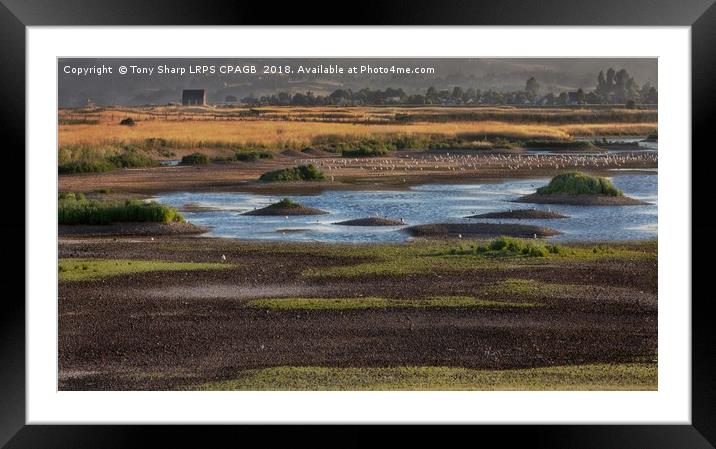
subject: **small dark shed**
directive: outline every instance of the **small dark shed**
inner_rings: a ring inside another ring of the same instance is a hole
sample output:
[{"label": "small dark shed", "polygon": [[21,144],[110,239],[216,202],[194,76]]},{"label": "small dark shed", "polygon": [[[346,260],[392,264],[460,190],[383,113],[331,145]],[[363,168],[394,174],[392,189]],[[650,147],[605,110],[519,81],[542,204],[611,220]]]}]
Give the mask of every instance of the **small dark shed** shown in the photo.
[{"label": "small dark shed", "polygon": [[206,105],[206,94],[204,89],[184,89],[182,95],[182,105]]}]

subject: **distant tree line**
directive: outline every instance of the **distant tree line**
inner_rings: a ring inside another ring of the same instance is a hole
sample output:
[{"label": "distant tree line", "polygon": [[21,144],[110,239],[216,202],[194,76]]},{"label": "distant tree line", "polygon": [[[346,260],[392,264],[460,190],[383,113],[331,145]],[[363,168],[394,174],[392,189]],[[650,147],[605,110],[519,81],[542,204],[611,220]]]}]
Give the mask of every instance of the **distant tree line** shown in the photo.
[{"label": "distant tree line", "polygon": [[[456,86],[451,89],[437,89],[431,86],[422,94],[408,94],[400,88],[373,89],[365,88],[355,91],[348,89],[338,89],[327,95],[317,95],[310,91],[303,93],[280,92],[272,95],[256,96],[250,95],[241,99],[242,103],[254,106],[266,105],[273,106],[285,105],[300,106],[347,105],[468,105],[472,104],[507,105],[568,105],[591,104],[625,104],[630,107],[636,104],[658,104],[658,90],[648,82],[640,87],[624,68],[618,71],[610,67],[605,73],[602,69],[598,74],[596,87],[590,92],[580,88],[575,91],[563,91],[556,95],[552,92],[541,94],[541,86],[535,77],[528,78],[523,90],[510,91],[482,90],[471,87],[465,88]],[[229,95],[224,99],[229,104],[237,101],[236,97]]]}]

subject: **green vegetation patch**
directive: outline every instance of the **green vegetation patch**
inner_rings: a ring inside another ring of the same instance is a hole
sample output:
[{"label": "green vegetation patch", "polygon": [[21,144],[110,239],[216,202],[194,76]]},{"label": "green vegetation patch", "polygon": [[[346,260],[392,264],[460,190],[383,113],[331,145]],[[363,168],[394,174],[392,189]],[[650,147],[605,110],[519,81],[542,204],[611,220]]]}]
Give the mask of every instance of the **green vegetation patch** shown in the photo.
[{"label": "green vegetation patch", "polygon": [[76,225],[80,224],[91,225],[105,225],[117,222],[155,222],[160,223],[183,222],[183,217],[174,207],[153,202],[146,202],[139,200],[112,201],[88,200],[81,194],[66,193],[60,195],[58,203],[58,224],[63,225]]},{"label": "green vegetation patch", "polygon": [[195,386],[195,390],[221,391],[244,390],[307,391],[328,390],[453,390],[500,391],[568,390],[575,391],[599,390],[603,391],[616,390],[628,391],[645,390],[656,390],[658,385],[657,363],[624,363],[620,364],[593,364],[507,370],[484,370],[450,367],[415,366],[385,368],[284,367],[239,371],[236,379],[207,383]]},{"label": "green vegetation patch", "polygon": [[58,155],[58,174],[85,173],[97,173],[109,171],[120,168],[140,168],[157,166],[158,162],[140,153],[139,148],[133,145],[71,145],[60,148]]},{"label": "green vegetation patch", "polygon": [[256,299],[248,302],[248,307],[264,308],[278,310],[335,310],[385,308],[417,308],[440,307],[484,307],[488,308],[499,307],[517,308],[534,307],[539,305],[534,303],[495,301],[463,296],[441,296],[418,299],[396,299],[377,297],[331,298],[278,298]]},{"label": "green vegetation patch", "polygon": [[568,194],[572,195],[591,194],[598,194],[612,196],[623,196],[623,192],[615,187],[608,179],[601,177],[591,176],[581,172],[570,172],[558,175],[552,178],[548,185],[537,189],[537,194],[543,195],[556,194]]},{"label": "green vegetation patch", "polygon": [[528,257],[545,257],[550,254],[559,254],[564,251],[561,246],[553,244],[546,244],[539,242],[534,242],[521,239],[502,236],[486,244],[481,244],[465,246],[461,246],[457,248],[451,248],[447,253],[453,255],[476,255],[490,257],[515,257],[519,256]]},{"label": "green vegetation patch", "polygon": [[183,262],[136,260],[110,259],[60,259],[58,265],[59,281],[79,281],[92,280],[133,273],[139,273],[161,271],[182,271],[203,270],[224,269],[233,267],[234,265],[222,263],[205,263]]},{"label": "green vegetation patch", "polygon": [[303,208],[304,206],[288,198],[284,198],[279,201],[271,204],[265,207],[265,209],[278,209]]},{"label": "green vegetation patch", "polygon": [[[582,262],[603,259],[648,259],[657,257],[656,241],[618,244],[614,243],[595,245],[552,245],[529,239],[500,238],[490,241],[466,241],[459,247],[454,246],[454,241],[428,240],[418,240],[408,244],[352,245],[336,245],[332,247],[322,247],[316,255],[331,255],[363,259],[351,265],[312,267],[304,270],[303,275],[307,277],[343,277],[350,278],[364,276],[396,276],[482,269],[518,269],[551,263],[559,263]],[[569,269],[566,264],[563,269]]]},{"label": "green vegetation patch", "polygon": [[383,156],[390,152],[402,149],[415,148],[421,146],[421,140],[413,136],[388,134],[388,135],[376,137],[361,137],[329,134],[317,136],[312,140],[312,146],[317,149],[333,153],[339,153],[343,156],[348,157],[370,157]]},{"label": "green vegetation patch", "polygon": [[527,148],[550,149],[596,149],[595,145],[588,141],[568,140],[560,140],[544,139],[542,140],[529,140],[524,142],[523,146]]},{"label": "green vegetation patch", "polygon": [[209,157],[205,154],[196,152],[182,157],[181,161],[181,165],[205,165],[209,163]]},{"label": "green vegetation patch", "polygon": [[150,167],[158,165],[158,162],[147,156],[141,153],[132,147],[131,149],[127,149],[118,155],[110,156],[108,159],[111,164],[118,168],[133,168]]},{"label": "green vegetation patch", "polygon": [[259,180],[266,182],[276,182],[299,181],[317,181],[325,179],[325,175],[312,164],[305,165],[266,172],[260,176]]}]

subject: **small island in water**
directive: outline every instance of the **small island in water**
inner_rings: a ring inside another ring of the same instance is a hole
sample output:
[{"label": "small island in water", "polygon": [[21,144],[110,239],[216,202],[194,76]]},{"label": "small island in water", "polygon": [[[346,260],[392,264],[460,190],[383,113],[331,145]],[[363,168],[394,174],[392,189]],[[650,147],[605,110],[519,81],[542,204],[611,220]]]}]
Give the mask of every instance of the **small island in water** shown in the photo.
[{"label": "small island in water", "polygon": [[648,203],[626,196],[606,178],[593,176],[580,172],[570,172],[554,176],[548,185],[538,188],[536,192],[516,199],[515,202],[527,203],[550,204],[589,205],[593,206],[606,205],[643,205]]},{"label": "small island in water", "polygon": [[402,220],[396,220],[378,217],[369,217],[367,218],[355,219],[332,223],[335,225],[352,226],[399,226],[407,224]]},{"label": "small island in water", "polygon": [[487,219],[491,218],[502,219],[559,219],[568,218],[570,217],[548,210],[548,211],[533,209],[525,209],[511,210],[506,211],[493,212],[474,215],[464,217],[469,219],[476,218],[483,218]]},{"label": "small island in water", "polygon": [[263,208],[243,213],[242,215],[267,216],[287,216],[291,215],[295,216],[306,215],[321,215],[328,214],[328,212],[318,209],[305,206],[286,198],[285,198],[280,201],[272,204]]}]

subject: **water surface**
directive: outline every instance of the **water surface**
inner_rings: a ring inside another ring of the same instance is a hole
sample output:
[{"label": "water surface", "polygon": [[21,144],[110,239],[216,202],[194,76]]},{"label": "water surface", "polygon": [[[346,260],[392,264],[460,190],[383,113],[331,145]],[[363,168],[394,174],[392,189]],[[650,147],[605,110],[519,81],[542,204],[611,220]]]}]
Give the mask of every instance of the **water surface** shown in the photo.
[{"label": "water surface", "polygon": [[[531,193],[537,188],[548,183],[548,178],[513,180],[492,184],[425,184],[401,191],[375,190],[327,191],[314,195],[262,195],[249,193],[219,192],[179,192],[157,196],[155,200],[181,208],[187,204],[213,209],[183,213],[188,222],[212,228],[207,235],[232,238],[292,241],[351,242],[399,242],[411,238],[405,233],[400,231],[401,227],[352,227],[334,225],[335,222],[372,216],[402,219],[409,225],[452,222],[457,223],[478,222],[535,224],[554,228],[564,233],[549,239],[560,241],[588,240],[592,241],[646,239],[657,238],[657,172],[613,170],[612,182],[627,195],[651,203],[643,206],[595,206],[535,205],[510,202],[518,197]],[[288,197],[302,204],[327,211],[329,215],[309,216],[245,216],[240,213],[267,206],[284,197]],[[465,216],[489,212],[532,207],[554,211],[570,217],[566,219],[550,220],[466,219]]]}]

